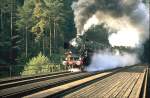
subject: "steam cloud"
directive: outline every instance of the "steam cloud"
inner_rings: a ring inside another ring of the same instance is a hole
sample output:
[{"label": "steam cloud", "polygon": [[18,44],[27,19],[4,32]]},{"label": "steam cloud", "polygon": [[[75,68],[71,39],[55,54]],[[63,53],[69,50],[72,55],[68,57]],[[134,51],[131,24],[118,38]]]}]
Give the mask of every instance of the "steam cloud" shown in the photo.
[{"label": "steam cloud", "polygon": [[110,69],[118,67],[122,67],[132,65],[140,62],[137,55],[133,53],[134,54],[125,53],[127,52],[122,52],[121,54],[117,51],[118,52],[113,52],[113,53],[109,51],[106,49],[107,50],[99,51],[99,52],[94,54],[92,60],[91,64],[89,66],[86,70],[89,71],[94,71],[103,70]]},{"label": "steam cloud", "polygon": [[[108,39],[111,46],[125,46],[134,48],[138,48],[142,47],[142,45],[149,37],[149,10],[147,6],[141,1],[143,0],[78,0],[77,2],[73,2],[72,7],[74,11],[74,16],[75,16],[74,20],[76,25],[77,31],[77,35],[83,35],[85,31],[89,29],[92,24],[96,25],[104,23],[106,28],[109,30],[109,37]],[[113,68],[119,66],[131,65],[139,62],[136,53],[131,54],[127,53],[120,54],[116,55],[112,53],[109,51],[102,51],[104,52],[99,52],[99,54],[95,54],[93,57],[92,61],[89,68],[87,68],[88,70],[99,69]]]}]

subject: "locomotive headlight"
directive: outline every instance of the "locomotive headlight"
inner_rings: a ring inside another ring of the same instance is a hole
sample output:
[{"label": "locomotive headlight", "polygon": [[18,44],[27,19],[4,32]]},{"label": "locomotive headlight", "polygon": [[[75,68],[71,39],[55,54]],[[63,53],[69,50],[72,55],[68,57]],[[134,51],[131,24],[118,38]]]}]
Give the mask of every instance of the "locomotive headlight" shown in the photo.
[{"label": "locomotive headlight", "polygon": [[81,65],[81,61],[76,61],[76,65]]},{"label": "locomotive headlight", "polygon": [[63,61],[62,63],[63,65],[67,65],[67,61]]}]

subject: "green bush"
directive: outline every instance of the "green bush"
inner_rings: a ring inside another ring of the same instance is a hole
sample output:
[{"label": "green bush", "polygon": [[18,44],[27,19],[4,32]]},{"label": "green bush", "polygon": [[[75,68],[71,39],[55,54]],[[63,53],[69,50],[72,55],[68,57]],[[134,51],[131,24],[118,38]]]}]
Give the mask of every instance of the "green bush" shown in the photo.
[{"label": "green bush", "polygon": [[40,73],[44,72],[48,72],[49,66],[49,61],[48,57],[45,56],[41,53],[39,53],[38,56],[34,57],[30,60],[29,61],[25,66],[23,71],[22,74],[23,75],[37,74]]}]

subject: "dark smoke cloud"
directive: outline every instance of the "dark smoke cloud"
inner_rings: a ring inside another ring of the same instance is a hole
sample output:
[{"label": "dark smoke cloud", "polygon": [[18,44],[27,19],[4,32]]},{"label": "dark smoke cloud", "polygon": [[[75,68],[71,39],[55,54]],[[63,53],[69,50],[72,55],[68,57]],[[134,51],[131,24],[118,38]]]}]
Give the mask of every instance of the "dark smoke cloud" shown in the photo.
[{"label": "dark smoke cloud", "polygon": [[77,32],[79,33],[80,31],[80,34],[82,30],[85,23],[95,12],[97,10],[94,4],[93,5],[94,1],[93,3],[94,0],[93,1],[91,0],[81,0],[77,2],[74,2],[72,5],[72,7],[74,11],[75,19],[74,20],[76,24]]},{"label": "dark smoke cloud", "polygon": [[125,16],[127,16],[129,17],[131,21],[130,22],[134,24],[140,24],[143,19],[145,18],[145,14],[147,14],[147,12],[141,12],[139,7],[145,7],[141,4],[143,4],[141,0],[78,0],[78,2],[74,2],[72,5],[72,7],[74,11],[75,19],[74,18],[76,25],[78,35],[79,34],[81,34],[83,32],[84,24],[86,24],[87,20],[91,17],[98,12],[103,12],[103,13],[111,16],[112,17],[117,18]]}]

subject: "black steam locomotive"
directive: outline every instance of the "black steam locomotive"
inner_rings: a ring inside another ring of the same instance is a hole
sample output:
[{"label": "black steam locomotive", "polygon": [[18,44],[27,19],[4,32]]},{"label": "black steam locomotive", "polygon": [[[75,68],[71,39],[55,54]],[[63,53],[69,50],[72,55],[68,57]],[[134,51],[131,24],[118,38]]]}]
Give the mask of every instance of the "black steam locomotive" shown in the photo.
[{"label": "black steam locomotive", "polygon": [[68,70],[71,71],[85,71],[86,67],[90,64],[93,53],[99,50],[100,49],[108,47],[109,46],[104,45],[94,41],[91,41],[87,39],[85,40],[79,40],[81,41],[77,43],[79,43],[77,47],[72,45],[73,44],[67,43],[64,44],[64,48],[66,49],[65,56],[65,60],[63,61],[63,65],[67,65],[68,66]]}]

